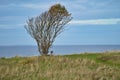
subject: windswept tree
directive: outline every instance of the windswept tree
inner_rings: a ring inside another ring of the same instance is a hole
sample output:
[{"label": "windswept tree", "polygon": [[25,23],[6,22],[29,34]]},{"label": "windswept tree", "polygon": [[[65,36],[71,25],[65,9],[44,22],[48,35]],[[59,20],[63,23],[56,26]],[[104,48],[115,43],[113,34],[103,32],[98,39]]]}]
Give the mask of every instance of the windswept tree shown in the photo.
[{"label": "windswept tree", "polygon": [[51,6],[49,10],[44,12],[40,15],[34,18],[32,18],[28,19],[27,24],[26,26],[25,24],[25,28],[30,35],[36,40],[38,47],[38,49],[41,55],[47,55],[49,51],[50,48],[55,40],[56,37],[65,29],[64,25],[65,25],[69,22],[70,22],[72,18],[70,13],[67,11],[65,7],[59,4],[54,4],[56,5]]}]

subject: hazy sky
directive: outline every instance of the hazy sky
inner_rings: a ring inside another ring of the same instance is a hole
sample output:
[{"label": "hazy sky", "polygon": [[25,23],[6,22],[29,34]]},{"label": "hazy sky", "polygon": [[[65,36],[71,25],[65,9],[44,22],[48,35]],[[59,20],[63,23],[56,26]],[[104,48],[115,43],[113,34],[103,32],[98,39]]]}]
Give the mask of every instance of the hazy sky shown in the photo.
[{"label": "hazy sky", "polygon": [[0,45],[36,45],[36,43],[32,37],[28,34],[24,28],[24,26],[26,23],[26,21],[28,18],[37,16],[43,12],[49,9],[50,6],[54,4],[59,3],[65,6],[70,13],[72,13],[73,20],[68,24],[65,32],[64,32],[59,36],[58,37],[54,43],[56,45],[97,45],[97,44],[101,45],[106,44],[110,45],[115,44],[119,44],[120,46],[120,0],[0,0]]}]

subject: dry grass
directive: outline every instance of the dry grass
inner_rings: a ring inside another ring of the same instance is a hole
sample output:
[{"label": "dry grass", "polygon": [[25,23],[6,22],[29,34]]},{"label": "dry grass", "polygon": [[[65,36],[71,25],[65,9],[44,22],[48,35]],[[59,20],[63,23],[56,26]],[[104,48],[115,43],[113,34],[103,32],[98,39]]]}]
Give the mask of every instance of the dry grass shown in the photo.
[{"label": "dry grass", "polygon": [[114,67],[100,63],[96,63],[96,61],[90,59],[84,58],[79,58],[73,59],[69,57],[61,56],[43,56],[41,57],[28,57],[24,58],[20,57],[10,58],[11,59],[1,58],[0,61],[0,80],[120,80],[120,75],[119,77],[120,72],[120,68],[114,66]]}]

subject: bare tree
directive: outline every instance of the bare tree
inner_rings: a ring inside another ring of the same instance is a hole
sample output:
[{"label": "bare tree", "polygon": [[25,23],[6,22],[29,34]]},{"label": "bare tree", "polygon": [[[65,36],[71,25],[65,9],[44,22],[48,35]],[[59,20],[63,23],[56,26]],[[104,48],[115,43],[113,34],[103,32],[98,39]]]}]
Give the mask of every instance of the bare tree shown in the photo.
[{"label": "bare tree", "polygon": [[65,29],[64,25],[71,21],[72,17],[71,18],[71,14],[69,14],[65,7],[60,5],[61,4],[56,4],[52,6],[51,6],[49,10],[44,12],[40,15],[34,18],[28,19],[27,24],[26,26],[25,24],[25,28],[30,35],[36,40],[38,47],[38,49],[41,55],[47,55],[49,51],[49,49],[52,45],[55,40],[56,37]]}]

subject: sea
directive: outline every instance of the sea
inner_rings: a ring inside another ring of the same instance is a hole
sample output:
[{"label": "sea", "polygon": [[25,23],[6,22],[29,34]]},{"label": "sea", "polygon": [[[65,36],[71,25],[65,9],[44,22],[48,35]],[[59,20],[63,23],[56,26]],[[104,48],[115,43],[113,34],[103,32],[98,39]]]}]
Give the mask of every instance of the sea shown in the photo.
[{"label": "sea", "polygon": [[[65,55],[74,54],[87,53],[94,52],[94,53],[98,52],[97,53],[101,52],[112,51],[120,51],[120,45],[57,45],[52,47],[51,46],[50,51],[53,51],[53,54],[56,55]],[[0,57],[7,57],[22,56],[36,56],[40,55],[38,51],[37,46],[0,46]]]}]

